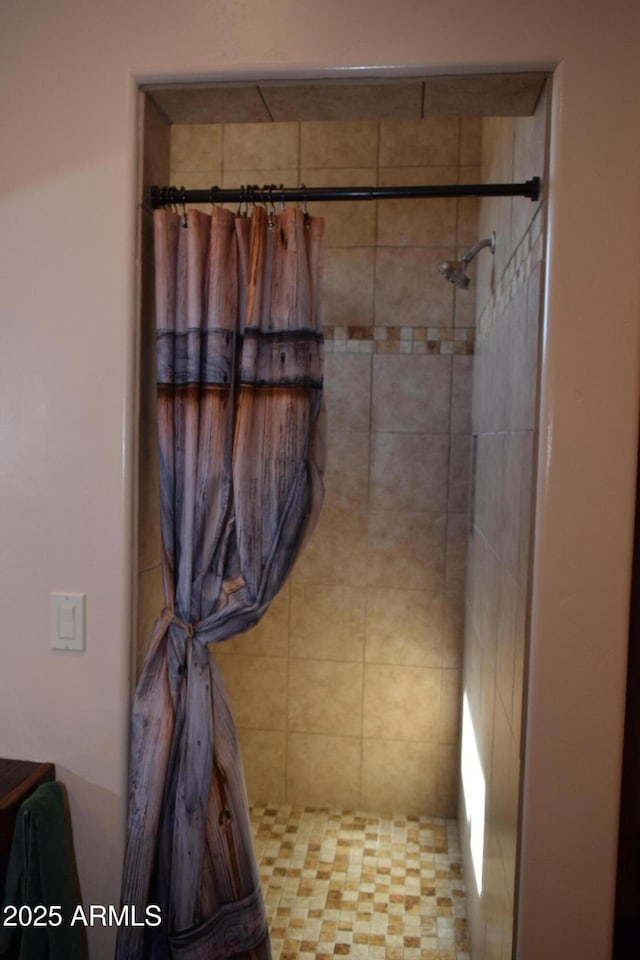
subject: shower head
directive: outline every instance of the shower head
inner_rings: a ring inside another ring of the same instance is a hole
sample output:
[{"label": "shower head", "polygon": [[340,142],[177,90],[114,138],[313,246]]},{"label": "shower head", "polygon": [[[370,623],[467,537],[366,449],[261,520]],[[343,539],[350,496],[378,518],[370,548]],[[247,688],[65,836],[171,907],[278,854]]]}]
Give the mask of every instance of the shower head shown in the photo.
[{"label": "shower head", "polygon": [[455,286],[460,288],[465,289],[469,286],[470,280],[465,271],[466,263],[463,259],[441,262],[438,266],[438,270],[444,277],[447,280]]},{"label": "shower head", "polygon": [[466,272],[466,268],[480,250],[486,247],[490,248],[492,254],[495,253],[496,235],[493,231],[490,237],[478,243],[458,260],[454,260],[444,261],[438,264],[438,270],[444,278],[458,288],[465,289],[469,287],[470,279]]}]

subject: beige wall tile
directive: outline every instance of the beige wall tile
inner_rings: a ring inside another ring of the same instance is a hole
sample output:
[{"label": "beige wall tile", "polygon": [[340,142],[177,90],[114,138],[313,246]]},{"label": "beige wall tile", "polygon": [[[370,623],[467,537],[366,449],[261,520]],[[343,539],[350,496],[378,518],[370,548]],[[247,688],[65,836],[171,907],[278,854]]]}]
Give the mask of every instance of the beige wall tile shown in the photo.
[{"label": "beige wall tile", "polygon": [[[139,417],[138,426],[138,551],[137,570],[144,570],[160,563],[162,559],[157,437],[155,355],[154,276],[153,269],[143,262],[142,269],[142,301],[140,315]],[[150,219],[150,215],[145,212],[144,220]]]},{"label": "beige wall tile", "polygon": [[222,161],[222,126],[214,124],[174,124],[171,128],[171,141],[170,164],[172,170],[208,172],[220,170]]},{"label": "beige wall tile", "polygon": [[291,590],[291,635],[290,644],[291,656],[346,661],[362,661],[365,637],[365,593],[360,587],[356,588],[310,584],[293,584]]},{"label": "beige wall tile", "polygon": [[[473,560],[473,566],[477,568],[469,590],[470,600],[474,605],[472,609],[475,628],[483,650],[488,649],[495,653],[495,647],[497,623],[497,611],[499,599],[499,579],[500,563],[495,553],[480,534],[476,534],[473,539],[480,548],[477,552],[478,558]],[[472,563],[469,568],[471,574]]]},{"label": "beige wall tile", "polygon": [[453,818],[457,816],[460,777],[459,768],[460,764],[459,755],[459,748],[457,744],[449,746],[443,745],[438,746],[438,775],[436,801],[436,816]]},{"label": "beige wall tile", "polygon": [[287,739],[287,803],[312,806],[331,806],[339,808],[355,808],[359,806],[360,792],[362,747],[360,739],[341,736],[332,736],[316,734],[290,733]]},{"label": "beige wall tile", "polygon": [[496,842],[490,835],[489,842],[485,844],[486,853],[483,886],[483,900],[485,929],[484,942],[484,956],[488,958],[500,958],[508,956],[512,953],[512,944],[507,941],[507,933],[506,920],[509,914],[513,915],[513,904],[509,897],[504,870],[504,866],[497,850]]},{"label": "beige wall tile", "polygon": [[469,504],[471,441],[469,434],[456,434],[451,437],[451,449],[449,467],[447,509],[449,513],[467,513]]},{"label": "beige wall tile", "polygon": [[473,76],[441,76],[425,78],[425,110],[433,111],[440,114],[453,114],[466,113],[478,118],[485,115],[510,116],[526,115],[531,112],[539,95],[545,76],[540,72],[514,75],[503,73],[496,73]]},{"label": "beige wall tile", "polygon": [[[474,198],[466,198],[458,200],[458,212],[455,242],[461,256],[476,244],[481,238],[478,231],[479,217],[479,201]],[[490,251],[482,250],[477,256],[484,258],[491,257]],[[472,295],[469,300],[476,298]]]},{"label": "beige wall tile", "polygon": [[234,717],[238,726],[273,731],[284,730],[286,723],[287,666],[287,659],[278,657],[248,657],[225,654],[223,650],[215,647],[214,655],[228,693]]},{"label": "beige wall tile", "polygon": [[328,325],[339,326],[371,326],[373,322],[373,310],[375,251],[370,247],[331,248],[326,251],[323,284],[323,297],[322,308],[323,322]]},{"label": "beige wall tile", "polygon": [[447,356],[393,355],[377,355],[373,360],[372,424],[375,431],[422,433],[449,433],[452,358]]},{"label": "beige wall tile", "polygon": [[365,659],[368,663],[413,665],[431,667],[440,667],[442,658],[443,611],[443,600],[420,590],[387,589],[367,590],[366,609],[366,638]]},{"label": "beige wall tile", "polygon": [[459,743],[460,729],[461,701],[461,675],[459,670],[453,669],[443,669],[441,673],[441,688],[439,726],[439,744],[444,745],[455,746]]},{"label": "beige wall tile", "polygon": [[[478,235],[480,204],[479,198],[460,198],[458,202],[458,213],[456,235],[456,242],[458,247],[470,248],[480,239]],[[463,184],[467,183],[478,183],[482,181],[482,172],[480,166],[465,166],[459,168],[458,182]],[[491,255],[487,252],[481,252],[478,256],[485,257]]]},{"label": "beige wall tile", "polygon": [[369,499],[369,433],[361,433],[329,430],[327,437],[327,451],[325,471],[325,496],[332,504],[342,507],[366,507]]},{"label": "beige wall tile", "polygon": [[357,737],[361,736],[362,720],[362,701],[363,667],[361,663],[346,663],[329,660],[317,660],[292,658],[289,665],[288,706],[288,731],[330,734]]},{"label": "beige wall tile", "polygon": [[447,535],[445,581],[445,596],[461,599],[464,597],[467,554],[467,536],[468,518],[466,514],[447,514]]},{"label": "beige wall tile", "polygon": [[[144,127],[143,132],[144,145],[140,162],[141,169],[138,175],[138,188],[141,193],[151,185],[164,185],[167,181],[170,165],[171,135],[171,127],[165,115],[158,108],[148,94],[143,94]],[[139,202],[144,202],[143,196],[138,195]]]},{"label": "beige wall tile", "polygon": [[487,779],[487,790],[491,791],[491,770],[494,724],[494,716],[496,701],[495,676],[495,663],[496,655],[495,646],[483,648],[481,656],[480,708],[477,718],[473,716],[474,727],[476,731],[478,747],[482,768]]},{"label": "beige wall tile", "polygon": [[438,748],[436,744],[364,739],[363,744],[362,794],[362,805],[364,809],[384,813],[400,812],[413,816],[424,815],[435,808],[438,786]]},{"label": "beige wall tile", "polygon": [[391,586],[425,591],[435,597],[444,587],[444,560],[446,523],[444,515],[389,510],[369,513],[369,534],[366,575],[367,586],[384,589]]},{"label": "beige wall tile", "polygon": [[[325,505],[317,528],[286,585],[258,626],[215,650],[238,722],[250,797],[255,801],[397,809],[406,812],[452,816],[457,790],[457,680],[461,663],[462,599],[445,598],[446,510],[465,512],[472,357],[328,352],[325,359],[325,400],[329,417]],[[315,186],[478,180],[481,121],[433,116],[424,122],[240,124],[178,134],[174,148],[174,173],[185,186],[203,186],[202,177],[225,186],[269,182]],[[366,326],[472,326],[474,292],[464,301],[437,275],[436,264],[478,240],[477,201],[311,204],[311,213],[327,218],[323,321],[328,327]],[[362,733],[365,668],[368,680],[364,771]],[[456,537],[448,542],[449,582],[452,586]],[[490,606],[485,603],[479,620],[486,625]],[[382,172],[377,171],[379,129]]]},{"label": "beige wall tile", "polygon": [[299,124],[293,123],[231,123],[224,125],[223,136],[223,168],[226,173],[232,169],[241,170],[252,169],[299,168]]},{"label": "beige wall tile", "polygon": [[331,121],[329,122],[302,122],[301,127],[301,167],[309,168],[348,167],[372,167],[377,164],[378,142],[378,125],[376,121]]},{"label": "beige wall tile", "polygon": [[472,388],[472,407],[473,433],[484,433],[505,429],[506,413],[506,391],[504,385],[508,368],[507,361],[506,336],[501,337],[497,335],[503,331],[501,326],[499,330],[493,329],[499,325],[496,320],[492,329],[480,337],[476,336],[476,351],[474,361]]},{"label": "beige wall tile", "polygon": [[[478,259],[479,268],[478,277],[479,303],[483,304],[487,302],[491,294],[491,275],[496,279],[502,276],[505,267],[513,252],[511,229],[513,198],[485,198],[480,207],[479,232],[482,237],[489,236],[492,231],[496,231],[496,250],[494,258],[486,257]],[[500,117],[498,118],[485,118],[483,122],[482,159],[482,177],[485,182],[513,182],[513,158],[514,118]]]},{"label": "beige wall tile", "polygon": [[365,554],[367,531],[366,511],[336,507],[325,504],[321,513],[318,524],[308,543],[301,553],[292,572],[292,582],[297,583],[338,584],[358,586],[364,582],[366,566]]},{"label": "beige wall tile", "polygon": [[477,741],[476,729],[480,712],[480,700],[482,673],[482,643],[472,614],[467,603],[467,613],[464,624],[464,656],[462,660],[462,679],[464,695],[467,699],[474,729],[474,735]]},{"label": "beige wall tile", "polygon": [[364,738],[437,742],[441,695],[441,670],[424,667],[366,663],[365,668],[364,691],[363,734]]},{"label": "beige wall tile", "polygon": [[405,81],[367,80],[332,80],[328,82],[299,83],[287,81],[278,81],[260,84],[260,89],[274,119],[331,120],[359,120],[366,118],[420,116],[422,101],[422,81],[416,78]]},{"label": "beige wall tile", "polygon": [[462,117],[460,123],[460,144],[459,163],[463,166],[476,166],[480,164],[482,156],[482,118],[478,116],[472,117]]},{"label": "beige wall tile", "polygon": [[519,287],[509,305],[508,314],[504,319],[502,329],[505,335],[503,345],[508,358],[503,378],[504,408],[504,425],[506,429],[513,430],[532,428],[526,421],[533,418],[533,401],[536,378],[537,326],[529,327],[527,323],[527,289],[524,285]]},{"label": "beige wall tile", "polygon": [[421,120],[390,120],[380,122],[380,166],[421,165],[457,165],[459,156],[460,130],[460,119],[453,117],[428,117]]},{"label": "beige wall tile", "polygon": [[285,803],[285,779],[286,733],[279,732],[239,728],[238,733],[243,761],[249,804]]},{"label": "beige wall tile", "polygon": [[157,442],[151,430],[141,431],[140,448],[141,466],[139,496],[138,525],[138,539],[139,549],[138,564],[139,570],[144,570],[159,563],[162,558],[159,485],[157,457]]},{"label": "beige wall tile", "polygon": [[[514,123],[514,181],[521,182],[536,176],[542,178],[544,191],[546,168],[546,158],[548,99],[544,93],[538,102],[535,114],[529,117],[518,117]],[[526,198],[513,197],[512,243],[514,247],[520,242],[542,200],[534,202]]]},{"label": "beige wall tile", "polygon": [[370,427],[370,401],[372,358],[370,355],[344,354],[325,354],[324,391],[329,431],[368,431]]},{"label": "beige wall tile", "polygon": [[536,425],[536,420],[540,356],[541,351],[540,338],[542,319],[544,280],[544,264],[537,264],[531,271],[527,287],[527,298],[525,324],[524,329],[521,333],[522,343],[522,361],[526,371],[526,377],[522,386],[522,397],[521,401],[522,417],[519,426],[523,429],[533,430]]},{"label": "beige wall tile", "polygon": [[475,526],[483,535],[489,544],[497,545],[498,535],[497,527],[501,518],[500,511],[502,495],[502,473],[504,433],[491,434],[487,433],[478,435],[476,442],[476,459],[474,483],[475,497],[473,516]]},{"label": "beige wall tile", "polygon": [[[422,199],[389,200],[380,201],[378,207],[377,241],[380,246],[454,246],[456,242],[457,199]],[[394,167],[381,167],[379,171],[379,186],[401,186],[425,184],[450,185],[456,183],[458,178],[458,166],[427,167],[413,166],[407,167],[398,166]]]},{"label": "beige wall tile", "polygon": [[139,673],[153,625],[164,607],[164,601],[161,566],[159,564],[139,573],[137,580],[137,616],[136,659],[137,675]]},{"label": "beige wall tile", "polygon": [[371,488],[370,500],[372,509],[379,510],[388,509],[422,511],[441,513],[446,510],[447,494],[447,478],[449,462],[449,437],[444,434],[410,434],[377,432],[372,435]]},{"label": "beige wall tile", "polygon": [[499,597],[497,614],[496,657],[496,685],[508,722],[512,723],[513,714],[515,650],[516,645],[515,640],[518,596],[518,589],[515,581],[508,571],[504,569],[499,588]]},{"label": "beige wall tile", "polygon": [[[313,202],[308,205],[311,214],[325,218],[325,247],[375,246],[376,240],[377,201],[365,202],[339,201]],[[377,182],[377,167],[372,167],[319,169],[303,167],[300,174],[300,182],[309,187],[354,186],[375,186]]]},{"label": "beige wall tile", "polygon": [[475,326],[476,320],[475,316],[476,304],[475,262],[470,267],[467,271],[470,277],[471,285],[469,289],[465,290],[458,288],[454,291],[454,327],[471,327]]},{"label": "beige wall tile", "polygon": [[531,558],[533,532],[532,528],[533,516],[533,496],[535,485],[535,453],[534,448],[535,436],[530,432],[523,434],[521,471],[522,479],[521,502],[521,512],[519,526],[519,550],[517,566],[517,580],[520,588],[525,588],[527,583]]},{"label": "beige wall tile", "polygon": [[378,247],[376,258],[375,297],[375,324],[385,326],[443,326],[451,322],[453,303],[453,286],[443,280],[437,271],[437,264],[454,256],[453,247]]},{"label": "beige wall tile", "polygon": [[497,523],[499,540],[495,545],[496,551],[503,561],[506,571],[513,571],[513,575],[517,575],[521,537],[522,501],[524,481],[523,468],[531,466],[527,453],[532,441],[532,436],[529,432],[506,433],[503,448],[501,501],[500,510],[501,517]]},{"label": "beige wall tile", "polygon": [[472,380],[474,368],[474,358],[470,356],[454,356],[452,363],[451,419],[451,431],[455,434],[469,434],[471,430],[470,408],[471,404]]},{"label": "beige wall tile", "polygon": [[514,652],[514,658],[513,677],[514,675],[511,725],[514,736],[519,736],[522,728],[523,701],[526,682],[526,666],[525,662],[528,636],[528,623],[529,593],[527,582],[518,584],[516,620],[513,640]]},{"label": "beige wall tile", "polygon": [[287,582],[275,598],[259,623],[246,633],[235,636],[224,643],[224,654],[237,654],[245,656],[284,657],[288,656],[289,630],[289,586]]},{"label": "beige wall tile", "polygon": [[511,748],[511,732],[508,720],[501,701],[498,697],[495,706],[493,729],[493,743],[491,769],[491,801],[493,809],[493,818],[494,837],[497,842],[496,855],[503,860],[503,835],[512,817],[510,808],[512,804],[511,787],[509,773]]},{"label": "beige wall tile", "polygon": [[445,598],[443,605],[443,630],[442,663],[443,668],[455,668],[460,667],[462,660],[462,648],[464,632],[464,601]]},{"label": "beige wall tile", "polygon": [[161,89],[154,88],[153,94],[160,106],[173,121],[183,123],[222,123],[226,121],[240,122],[257,121],[270,121],[269,113],[255,83],[199,84],[195,87],[188,85],[169,86]]}]

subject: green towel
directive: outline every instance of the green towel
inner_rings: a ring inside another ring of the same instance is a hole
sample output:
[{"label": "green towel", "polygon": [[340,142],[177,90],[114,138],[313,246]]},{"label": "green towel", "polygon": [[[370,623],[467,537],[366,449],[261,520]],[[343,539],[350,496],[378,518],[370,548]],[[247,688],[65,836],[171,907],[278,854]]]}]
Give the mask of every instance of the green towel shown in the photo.
[{"label": "green towel", "polygon": [[[41,785],[21,805],[18,811],[9,860],[0,933],[0,956],[7,951],[11,943],[21,934],[19,960],[81,960],[84,956],[85,931],[81,925],[70,926],[70,920],[79,901],[73,859],[71,836],[62,785],[52,782]],[[58,906],[63,919],[59,926],[52,925],[45,913],[44,926],[36,926],[28,922],[30,910],[21,911],[28,924],[15,927],[5,927],[5,921],[9,919],[6,908],[10,905],[18,908],[24,905],[32,910],[37,906]]]}]

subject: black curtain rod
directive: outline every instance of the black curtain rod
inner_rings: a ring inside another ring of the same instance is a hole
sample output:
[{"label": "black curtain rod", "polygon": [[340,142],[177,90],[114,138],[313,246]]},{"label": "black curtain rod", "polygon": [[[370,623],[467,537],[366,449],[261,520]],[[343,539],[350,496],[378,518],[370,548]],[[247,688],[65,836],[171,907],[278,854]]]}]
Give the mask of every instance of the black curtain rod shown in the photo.
[{"label": "black curtain rod", "polygon": [[191,203],[272,203],[328,201],[428,198],[524,196],[536,202],[540,194],[540,177],[535,177],[522,183],[396,186],[308,187],[304,186],[289,188],[273,185],[250,185],[239,188],[225,189],[215,186],[205,189],[187,189],[171,186],[167,187],[153,186],[149,187],[149,201],[152,208]]}]

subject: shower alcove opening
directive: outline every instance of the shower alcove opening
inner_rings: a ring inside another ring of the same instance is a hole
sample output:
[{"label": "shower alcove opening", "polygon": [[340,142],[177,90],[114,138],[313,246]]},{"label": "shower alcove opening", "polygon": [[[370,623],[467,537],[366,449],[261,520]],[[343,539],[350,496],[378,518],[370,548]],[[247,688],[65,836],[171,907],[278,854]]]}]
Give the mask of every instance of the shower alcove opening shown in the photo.
[{"label": "shower alcove opening", "polygon": [[[322,312],[325,334],[325,396],[328,416],[326,494],[320,523],[285,586],[258,627],[214,651],[233,705],[241,744],[274,955],[484,959],[510,956],[514,937],[518,829],[540,322],[544,276],[544,199],[492,198],[316,203],[310,209],[327,223]],[[498,76],[255,82],[150,87],[140,93],[140,273],[136,674],[152,622],[163,607],[154,398],[153,238],[145,191],[152,183],[196,187],[273,183],[294,186],[522,181],[545,172],[549,83],[541,73]],[[481,256],[471,265],[472,288],[456,290],[437,274],[437,262],[457,256],[495,229],[496,257]]]}]

